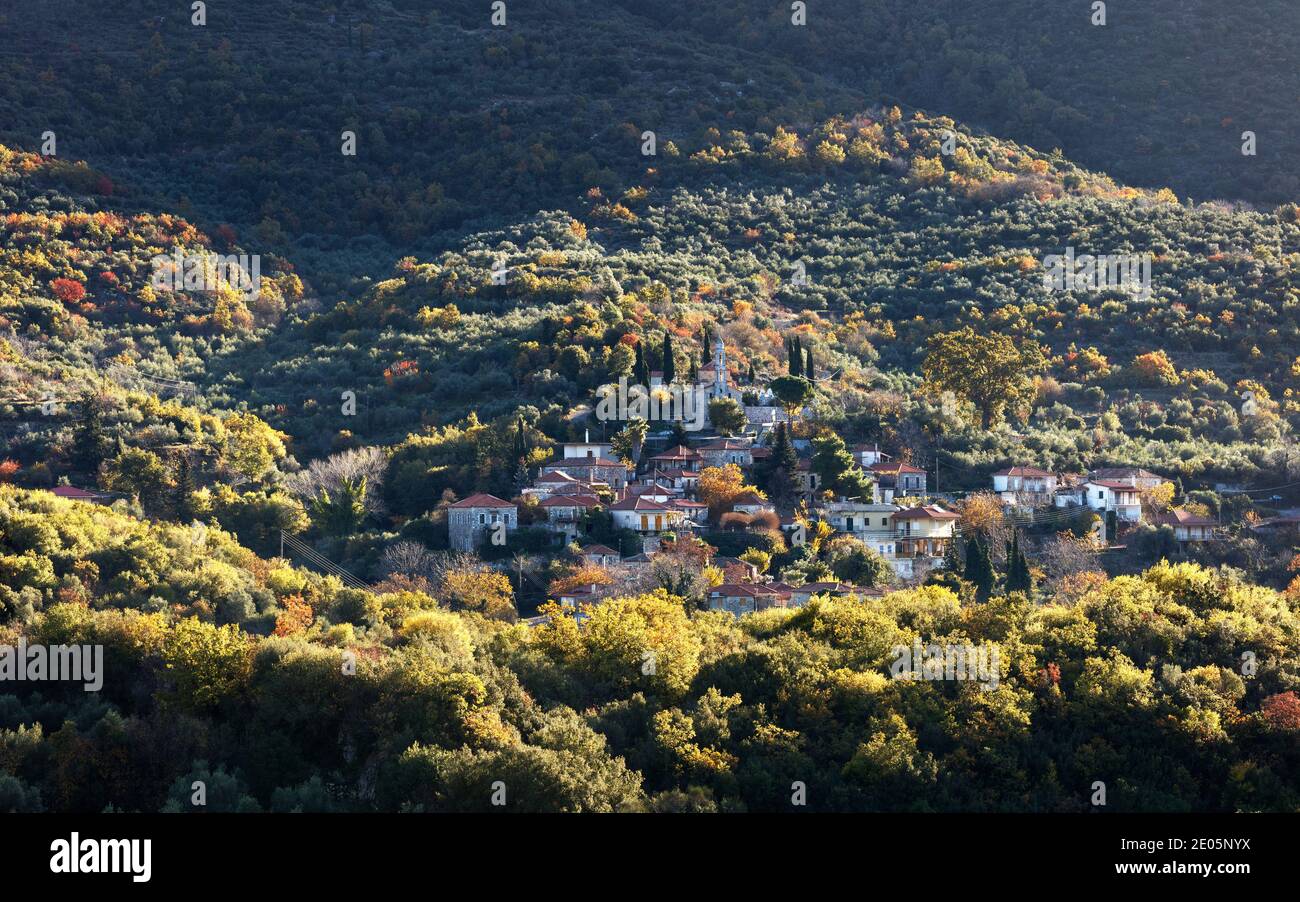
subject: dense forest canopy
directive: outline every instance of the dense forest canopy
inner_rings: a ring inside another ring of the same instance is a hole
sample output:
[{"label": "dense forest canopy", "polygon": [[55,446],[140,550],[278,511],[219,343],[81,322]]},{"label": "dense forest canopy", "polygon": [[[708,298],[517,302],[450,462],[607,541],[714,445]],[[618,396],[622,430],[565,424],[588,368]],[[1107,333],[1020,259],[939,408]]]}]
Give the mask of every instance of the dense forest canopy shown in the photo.
[{"label": "dense forest canopy", "polygon": [[[792,781],[805,782],[811,810],[1084,811],[1097,779],[1109,783],[1109,806],[1119,810],[1293,809],[1296,805],[1300,627],[1292,600],[1193,564],[1168,565],[1098,584],[1072,603],[1029,604],[1022,595],[971,606],[940,586],[902,591],[866,601],[823,601],[737,620],[726,613],[685,614],[679,601],[661,592],[607,601],[581,626],[565,616],[537,629],[447,610],[421,592],[366,593],[247,553],[221,531],[143,524],[121,512],[0,487],[0,600],[34,641],[103,644],[106,676],[102,694],[32,685],[0,701],[0,798],[8,810],[182,810],[196,778],[209,784],[209,811],[489,810],[492,781],[505,780],[523,811],[755,811],[788,809]],[[997,646],[997,678],[986,683],[890,679],[894,648],[919,642]],[[1244,680],[1239,666],[1246,651],[1258,658],[1259,672]]]}]

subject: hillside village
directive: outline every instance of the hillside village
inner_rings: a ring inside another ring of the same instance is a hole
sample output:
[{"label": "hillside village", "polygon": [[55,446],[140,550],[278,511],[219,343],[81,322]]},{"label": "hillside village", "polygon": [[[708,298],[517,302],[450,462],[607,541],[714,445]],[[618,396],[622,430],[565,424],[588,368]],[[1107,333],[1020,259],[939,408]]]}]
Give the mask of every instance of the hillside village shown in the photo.
[{"label": "hillside village", "polygon": [[[744,404],[745,427],[723,436],[711,421],[699,434],[661,428],[620,458],[613,442],[590,438],[562,443],[511,501],[481,491],[448,505],[449,547],[472,554],[488,545],[509,546],[513,534],[524,527],[552,532],[556,550],[567,547],[593,581],[568,587],[553,600],[574,609],[645,586],[656,559],[680,556],[683,548],[701,548],[694,565],[714,570],[706,590],[707,608],[738,614],[807,604],[812,597],[865,597],[883,595],[884,587],[829,580],[790,584],[747,560],[718,553],[708,542],[722,532],[742,535],[778,534],[786,547],[844,536],[858,541],[890,568],[884,583],[897,587],[916,585],[961,561],[961,494],[935,492],[926,469],[897,458],[876,444],[847,446],[846,468],[863,492],[850,496],[829,486],[826,469],[815,464],[812,441],[793,437],[791,426],[799,412],[772,405],[772,390],[763,386],[760,404]],[[1083,474],[1058,474],[1030,465],[1016,465],[993,472],[988,490],[1010,522],[1062,525],[1082,514],[1098,549],[1114,545],[1137,525],[1168,526],[1178,544],[1212,542],[1220,532],[1219,521],[1198,511],[1149,502],[1169,481],[1140,467],[1102,467]],[[712,363],[685,385],[709,399],[755,400],[755,383],[743,388],[728,367],[723,341],[716,341]],[[787,478],[793,492],[779,504],[756,485]],[[719,480],[735,489],[722,500],[706,487]],[[662,372],[650,372],[650,392],[665,390]],[[773,457],[785,454],[795,463],[786,474]]]}]

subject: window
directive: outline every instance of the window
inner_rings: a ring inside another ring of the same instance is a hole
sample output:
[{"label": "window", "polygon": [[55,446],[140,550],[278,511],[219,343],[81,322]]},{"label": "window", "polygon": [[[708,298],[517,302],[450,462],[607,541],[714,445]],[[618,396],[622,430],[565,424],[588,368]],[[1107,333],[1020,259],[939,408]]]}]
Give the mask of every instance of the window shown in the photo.
[{"label": "window", "polygon": [[479,517],[479,524],[486,524],[486,515],[480,512]]}]

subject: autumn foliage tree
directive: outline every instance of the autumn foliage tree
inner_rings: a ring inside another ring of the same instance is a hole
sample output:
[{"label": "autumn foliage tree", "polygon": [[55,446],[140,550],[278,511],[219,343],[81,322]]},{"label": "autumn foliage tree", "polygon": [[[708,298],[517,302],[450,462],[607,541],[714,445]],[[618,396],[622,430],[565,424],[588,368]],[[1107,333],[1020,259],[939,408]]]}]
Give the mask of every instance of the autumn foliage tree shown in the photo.
[{"label": "autumn foliage tree", "polygon": [[972,404],[979,411],[982,428],[988,429],[1001,423],[1007,410],[1021,410],[1033,400],[1035,389],[1032,376],[1044,369],[1046,362],[1038,345],[1030,340],[1020,342],[1008,335],[977,332],[968,326],[959,330],[933,335],[927,342],[928,352],[923,365],[924,386],[934,394],[948,391]]},{"label": "autumn foliage tree", "polygon": [[760,491],[746,483],[740,467],[730,463],[720,467],[705,467],[701,472],[697,489],[699,500],[709,506],[710,513],[715,519],[730,508],[737,497],[744,493],[752,491],[761,497],[765,497]]},{"label": "autumn foliage tree", "polygon": [[1165,351],[1157,349],[1153,351],[1135,356],[1129,368],[1131,377],[1139,384],[1155,387],[1167,387],[1177,385],[1179,381],[1177,370]]},{"label": "autumn foliage tree", "polygon": [[61,277],[54,279],[51,283],[51,289],[60,300],[66,303],[75,303],[80,301],[85,297],[86,293],[84,285],[76,280]]},{"label": "autumn foliage tree", "polygon": [[517,616],[513,600],[513,588],[507,575],[483,566],[464,566],[449,570],[443,574],[439,593],[453,610],[476,612],[495,619],[512,620]]}]

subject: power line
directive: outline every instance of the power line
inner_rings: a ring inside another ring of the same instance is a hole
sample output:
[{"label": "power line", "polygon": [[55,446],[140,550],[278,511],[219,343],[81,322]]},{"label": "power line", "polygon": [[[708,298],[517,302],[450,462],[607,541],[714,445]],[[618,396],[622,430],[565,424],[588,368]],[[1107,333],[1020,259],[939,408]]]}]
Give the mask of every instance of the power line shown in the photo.
[{"label": "power line", "polygon": [[351,588],[369,590],[370,586],[347,570],[320,554],[314,549],[292,536],[284,530],[280,530],[281,546],[281,556],[283,557],[286,544],[290,550],[298,553],[310,563],[327,573],[338,578]]}]

